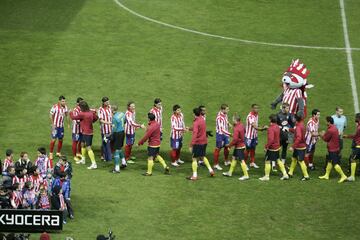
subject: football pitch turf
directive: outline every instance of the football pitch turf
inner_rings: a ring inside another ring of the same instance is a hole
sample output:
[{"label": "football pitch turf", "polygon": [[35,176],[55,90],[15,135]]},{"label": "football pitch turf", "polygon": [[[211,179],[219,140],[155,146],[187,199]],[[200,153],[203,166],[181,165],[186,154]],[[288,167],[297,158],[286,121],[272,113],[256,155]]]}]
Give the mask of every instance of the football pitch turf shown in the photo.
[{"label": "football pitch turf", "polygon": [[[307,81],[316,86],[308,91],[308,110],[315,108],[321,109],[321,130],[325,130],[325,116],[333,114],[336,106],[342,106],[348,119],[347,134],[354,133],[354,105],[345,50],[328,49],[345,47],[339,0],[296,1],[280,0],[167,0],[117,0],[1,0],[0,5],[0,152],[3,157],[7,148],[12,148],[15,152],[28,151],[32,160],[36,158],[36,149],[41,146],[49,147],[50,133],[49,110],[60,95],[65,94],[69,107],[73,108],[76,97],[81,96],[93,107],[99,107],[103,96],[107,96],[124,111],[128,100],[136,101],[137,121],[146,122],[146,115],[156,97],[161,97],[164,107],[164,138],[160,152],[168,163],[170,120],[172,106],[177,103],[182,106],[187,126],[191,125],[193,107],[206,104],[208,129],[215,131],[215,118],[221,103],[230,104],[230,116],[236,111],[245,119],[252,103],[260,104],[260,125],[268,124],[268,115],[274,112],[268,106],[281,91],[280,84],[282,74],[293,59],[300,58],[311,71]],[[237,181],[241,171],[238,165],[234,177],[225,179],[218,171],[215,178],[209,178],[205,167],[199,170],[200,180],[194,183],[184,179],[191,173],[191,157],[187,148],[191,135],[186,133],[182,157],[187,162],[177,169],[171,168],[171,176],[163,175],[161,166],[156,162],[153,177],[140,176],[146,169],[146,147],[132,150],[138,161],[117,175],[109,174],[112,164],[100,162],[99,155],[100,142],[99,125],[95,123],[94,147],[99,168],[93,172],[75,164],[71,198],[76,218],[68,221],[61,233],[53,234],[51,239],[65,239],[68,235],[76,239],[95,239],[97,234],[106,233],[110,227],[118,239],[359,239],[359,182],[337,184],[338,175],[333,171],[329,181],[319,181],[327,146],[322,142],[318,143],[315,159],[318,169],[310,173],[311,181],[299,182],[301,174],[298,166],[294,179],[284,182],[279,180],[278,174],[272,174],[270,182],[260,182],[257,178],[263,175],[264,156],[263,149],[266,133],[260,133],[256,159],[261,168],[249,172],[251,179],[245,182]],[[348,29],[351,47],[360,49],[360,2],[356,0],[345,0]],[[243,39],[261,42],[326,47],[322,49],[314,49],[244,43],[235,39]],[[139,16],[145,16],[171,25],[233,39],[218,38],[189,32],[152,22]],[[352,53],[355,75],[360,80],[360,51],[355,49]],[[71,131],[66,128],[63,152],[71,157]],[[350,141],[346,141],[342,163],[343,169],[347,171],[347,159],[350,152]],[[209,137],[208,157],[211,162],[215,139]],[[137,130],[137,141],[143,136],[144,130]]]}]

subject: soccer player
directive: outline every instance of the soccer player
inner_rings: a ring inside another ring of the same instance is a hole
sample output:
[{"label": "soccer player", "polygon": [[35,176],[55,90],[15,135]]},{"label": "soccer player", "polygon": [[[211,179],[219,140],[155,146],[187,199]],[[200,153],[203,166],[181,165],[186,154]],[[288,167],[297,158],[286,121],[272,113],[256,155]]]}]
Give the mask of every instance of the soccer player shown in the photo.
[{"label": "soccer player", "polygon": [[359,162],[360,158],[360,113],[357,113],[355,116],[356,127],[356,131],[354,135],[343,135],[344,138],[348,138],[353,140],[352,147],[352,153],[350,158],[351,164],[350,162],[351,173],[350,177],[348,177],[347,181],[355,181],[355,175],[357,163],[356,164],[357,159]]},{"label": "soccer player", "polygon": [[144,136],[138,143],[138,146],[143,145],[148,139],[148,166],[147,171],[142,175],[147,176],[152,176],[152,171],[155,159],[159,161],[163,167],[165,171],[164,174],[169,174],[169,168],[162,157],[159,154],[161,139],[160,141],[161,136],[160,131],[160,125],[155,119],[155,115],[152,113],[148,113],[148,121],[149,119],[148,127]]},{"label": "soccer player", "polygon": [[145,128],[144,124],[142,124],[136,123],[135,116],[136,118],[135,108],[135,104],[133,101],[129,101],[127,105],[127,110],[125,114],[126,121],[125,128],[126,141],[125,152],[125,158],[128,164],[129,163],[135,163],[130,159],[132,147],[135,142],[135,130],[139,128],[145,129]]},{"label": "soccer player", "polygon": [[13,151],[11,149],[7,149],[6,152],[6,158],[4,160],[2,167],[2,172],[3,170],[2,174],[3,174],[8,170],[6,169],[10,166],[14,166],[13,159]]},{"label": "soccer player", "polygon": [[154,105],[150,110],[149,112],[154,114],[155,116],[155,121],[159,123],[160,125],[161,137],[161,141],[162,139],[163,128],[162,121],[162,115],[163,111],[162,102],[160,98],[156,98],[154,101]]},{"label": "soccer player", "polygon": [[[207,114],[206,107],[204,105],[200,105],[198,108],[200,109],[200,113],[203,118],[205,121],[206,123],[206,112]],[[212,131],[211,130],[207,131],[209,130],[206,130],[206,137],[213,137]],[[199,160],[198,163],[199,166],[205,166],[204,162],[201,160]],[[192,131],[192,128],[190,128],[190,131]]]},{"label": "soccer player", "polygon": [[343,115],[343,110],[340,106],[336,107],[336,112],[332,117],[334,120],[334,124],[338,130],[339,132],[340,151],[339,153],[340,155],[342,148],[343,150],[343,134],[344,130],[347,126],[347,121],[346,116]]},{"label": "soccer player", "polygon": [[262,131],[267,129],[267,126],[259,127],[258,124],[258,115],[259,107],[256,103],[251,105],[252,110],[250,112],[247,116],[246,120],[245,139],[246,148],[245,155],[245,161],[247,161],[248,157],[249,154],[250,156],[250,167],[257,168],[259,168],[257,164],[255,162],[255,153],[256,147],[258,143],[258,131]]},{"label": "soccer player", "polygon": [[193,172],[192,176],[187,178],[187,179],[192,180],[194,181],[198,179],[197,172],[198,163],[197,162],[198,160],[202,160],[208,169],[210,174],[210,176],[214,176],[214,172],[210,165],[209,161],[206,157],[206,148],[207,144],[206,127],[206,123],[204,118],[201,114],[201,112],[200,108],[195,108],[194,110],[193,108],[194,117],[192,138],[189,150],[192,152],[192,168]]},{"label": "soccer player", "polygon": [[89,170],[98,168],[95,160],[95,156],[91,147],[92,146],[93,130],[93,123],[97,121],[98,120],[98,116],[97,116],[95,111],[90,111],[90,109],[86,101],[81,101],[79,104],[81,110],[79,114],[74,116],[74,112],[70,112],[70,118],[73,120],[80,120],[80,125],[81,131],[83,135],[82,138],[83,146],[81,150],[82,154],[82,160],[81,160],[75,163],[80,164],[85,164],[85,158],[86,150],[92,163],[88,168]]},{"label": "soccer player", "polygon": [[[75,162],[80,161],[82,156],[81,153],[81,146],[82,134],[80,130],[80,121],[78,120],[72,120],[72,151],[74,159]],[[79,115],[78,114],[81,110],[79,106],[80,101],[84,100],[82,99],[84,98],[78,97],[76,101],[76,106],[73,110],[73,114],[75,115]]]},{"label": "soccer player", "polygon": [[102,143],[101,150],[102,153],[101,156],[104,160],[105,161],[111,161],[112,159],[112,155],[110,143],[110,139],[112,128],[112,113],[109,98],[107,97],[103,97],[102,100],[102,105],[99,109],[98,112],[98,116],[100,124],[101,134]]},{"label": "soccer player", "polygon": [[298,162],[300,166],[303,174],[303,178],[301,180],[305,181],[310,179],[308,174],[306,165],[304,162],[305,153],[306,149],[305,134],[305,127],[302,120],[301,116],[295,115],[296,123],[295,127],[293,129],[289,129],[294,132],[294,142],[292,147],[290,147],[290,150],[293,151],[292,161],[290,167],[288,174],[291,178],[292,177],[297,164]]},{"label": "soccer player", "polygon": [[37,149],[37,153],[38,157],[35,162],[34,165],[39,169],[41,177],[44,178],[46,178],[48,172],[51,172],[51,168],[52,168],[50,161],[46,154],[46,150],[44,147],[40,147]]},{"label": "soccer player", "polygon": [[231,134],[228,130],[230,124],[228,120],[228,116],[229,108],[227,104],[222,104],[216,118],[216,146],[214,152],[214,169],[221,170],[223,170],[222,169],[219,164],[219,155],[222,148],[224,148],[224,160],[225,166],[226,166],[230,165],[230,161],[228,160],[229,152],[229,146]]},{"label": "soccer player", "polygon": [[229,171],[223,173],[223,176],[232,176],[232,174],[236,166],[237,162],[237,160],[240,160],[242,170],[244,175],[238,179],[241,181],[247,180],[250,178],[249,177],[246,164],[244,159],[245,159],[244,153],[245,147],[245,130],[244,126],[241,122],[240,116],[236,115],[233,118],[234,123],[233,138],[232,142],[229,144],[229,148],[234,147],[233,155],[232,160]]},{"label": "soccer player", "polygon": [[66,101],[64,96],[62,95],[61,95],[57,104],[53,105],[53,106],[50,111],[50,118],[52,130],[51,136],[50,149],[49,157],[51,162],[53,159],[53,153],[56,140],[58,140],[58,144],[57,149],[56,156],[60,156],[63,142],[64,132],[64,120],[66,117],[69,128],[71,126],[70,125],[68,117],[68,109],[66,105]]},{"label": "soccer player", "polygon": [[340,148],[339,137],[339,132],[336,127],[335,127],[333,118],[331,116],[327,116],[326,119],[328,128],[326,132],[322,131],[320,134],[321,138],[327,143],[328,154],[326,160],[327,162],[326,171],[325,175],[321,176],[319,176],[319,180],[320,179],[328,180],[330,175],[331,170],[334,166],[334,169],[338,172],[340,176],[340,180],[337,182],[340,183],[344,182],[347,178],[347,177],[343,172],[340,166],[340,161],[339,152]]},{"label": "soccer player", "polygon": [[286,172],[285,167],[283,163],[279,158],[280,146],[280,130],[277,124],[277,117],[274,113],[269,116],[270,122],[270,126],[268,127],[267,136],[267,142],[265,146],[265,153],[266,151],[265,160],[265,176],[260,178],[259,179],[259,180],[264,181],[269,181],[270,179],[269,174],[270,176],[271,166],[271,161],[276,161],[283,175],[283,176],[279,179],[284,180],[290,179],[287,173]]},{"label": "soccer player", "polygon": [[113,133],[112,139],[115,152],[114,154],[114,158],[115,166],[113,170],[112,169],[112,173],[120,173],[120,160],[121,158],[122,165],[121,163],[121,168],[125,168],[126,167],[126,163],[125,156],[122,150],[122,149],[124,142],[125,133],[124,132],[125,119],[125,115],[123,112],[119,112],[118,110],[118,106],[114,105],[112,105],[112,111],[113,115],[112,122],[112,135]]},{"label": "soccer player", "polygon": [[304,159],[306,164],[309,168],[311,170],[315,170],[315,167],[313,162],[313,158],[315,151],[315,146],[319,138],[319,132],[318,134],[319,126],[320,112],[318,109],[314,109],[313,111],[312,109],[312,117],[308,120],[306,128],[305,138],[306,142],[306,148],[305,159]]},{"label": "soccer player", "polygon": [[173,114],[171,117],[171,128],[170,145],[171,149],[170,154],[172,161],[171,165],[178,168],[179,164],[185,163],[180,158],[180,154],[182,146],[183,138],[183,133],[187,131],[188,131],[189,128],[185,127],[184,117],[181,111],[181,106],[177,104],[173,106]]}]

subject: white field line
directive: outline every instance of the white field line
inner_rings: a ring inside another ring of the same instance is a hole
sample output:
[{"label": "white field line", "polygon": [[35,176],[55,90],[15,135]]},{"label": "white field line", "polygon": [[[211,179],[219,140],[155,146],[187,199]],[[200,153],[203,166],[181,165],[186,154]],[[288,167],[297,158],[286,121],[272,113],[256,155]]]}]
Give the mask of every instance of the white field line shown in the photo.
[{"label": "white field line", "polygon": [[356,51],[360,51],[360,48],[351,48],[353,49],[334,47],[317,46],[297,45],[289,44],[273,43],[249,40],[230,37],[223,36],[194,30],[174,25],[157,20],[147,17],[136,12],[130,9],[123,4],[118,0],[114,0],[115,3],[120,7],[132,14],[147,21],[151,22],[171,28],[200,35],[215,38],[245,43],[250,44],[265,45],[270,46],[281,47],[300,48],[311,49],[334,50],[339,50],[346,51],[344,50]]},{"label": "white field line", "polygon": [[355,113],[359,113],[359,104],[357,90],[355,75],[352,57],[352,50],[350,44],[348,32],[347,22],[346,18],[344,0],[339,0],[340,5],[342,22],[344,37],[345,47],[347,56],[347,60],[349,73],[351,84],[353,98],[354,104],[354,109]]}]

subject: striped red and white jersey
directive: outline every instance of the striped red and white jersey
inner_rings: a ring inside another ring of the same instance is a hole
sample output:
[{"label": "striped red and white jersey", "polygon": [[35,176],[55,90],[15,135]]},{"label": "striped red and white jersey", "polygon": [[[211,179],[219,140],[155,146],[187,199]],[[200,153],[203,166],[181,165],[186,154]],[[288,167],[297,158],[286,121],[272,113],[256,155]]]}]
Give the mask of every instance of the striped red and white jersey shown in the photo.
[{"label": "striped red and white jersey", "polygon": [[36,194],[37,193],[40,191],[40,187],[43,182],[43,179],[40,175],[36,176],[32,175],[30,176],[28,181],[31,181],[33,184],[33,188]]},{"label": "striped red and white jersey", "polygon": [[42,155],[37,158],[35,162],[35,166],[37,166],[39,170],[42,177],[45,178],[46,178],[47,173],[52,169],[51,162],[47,156],[46,155]]},{"label": "striped red and white jersey", "polygon": [[298,110],[298,106],[297,99],[299,98],[303,98],[301,89],[295,89],[287,88],[284,92],[283,101],[281,102],[285,103],[288,103],[290,108],[289,112],[293,114],[296,114]]},{"label": "striped red and white jersey", "polygon": [[125,133],[128,134],[135,134],[135,130],[141,126],[142,125],[135,122],[136,114],[135,112],[130,112],[132,111],[127,110],[125,114],[126,121],[125,128]]},{"label": "striped red and white jersey", "polygon": [[184,129],[185,131],[185,126],[184,117],[182,113],[178,114],[180,115],[173,114],[171,117],[171,138],[174,139],[180,139],[183,135]]},{"label": "striped red and white jersey", "polygon": [[14,166],[14,164],[12,160],[7,158],[5,159],[4,160],[3,165],[2,167],[2,171],[4,172],[8,170],[6,169],[10,166]]},{"label": "striped red and white jersey", "polygon": [[[100,121],[101,120],[112,123],[112,113],[111,106],[106,106],[108,107],[100,107],[98,111],[98,115]],[[106,124],[100,123],[101,133],[104,134],[111,134],[112,130],[112,125],[110,124]]]},{"label": "striped red and white jersey", "polygon": [[312,136],[311,132],[312,133],[318,133],[319,127],[319,121],[314,118],[310,118],[308,122],[307,123],[306,127],[305,140],[307,145],[314,144],[318,141],[319,137],[315,136],[317,137]]},{"label": "striped red and white jersey", "polygon": [[249,139],[253,139],[257,137],[257,129],[256,129],[251,125],[256,124],[254,125],[258,126],[258,114],[256,113],[251,112],[247,115],[246,122],[245,137]]},{"label": "striped red and white jersey", "polygon": [[161,105],[160,109],[154,106],[155,107],[151,108],[149,112],[154,114],[155,116],[155,121],[159,123],[160,125],[160,130],[162,133],[162,117],[163,109]]},{"label": "striped red and white jersey", "polygon": [[26,175],[22,177],[14,176],[12,180],[13,180],[13,184],[18,183],[20,188],[20,190],[22,190],[26,182],[29,181],[29,177]]},{"label": "striped red and white jersey", "polygon": [[58,104],[53,105],[53,106],[50,111],[50,113],[52,116],[52,122],[55,127],[64,127],[64,121],[65,117],[68,113],[68,109],[67,106],[63,107],[58,103]]},{"label": "striped red and white jersey", "polygon": [[61,193],[59,193],[60,207],[59,211],[60,210],[66,210],[67,209],[63,194]]},{"label": "striped red and white jersey", "polygon": [[[72,132],[73,134],[77,134],[81,133],[80,124],[80,120],[72,120]],[[81,111],[79,106],[78,106],[74,108],[73,111],[74,116],[77,116],[80,112]]]},{"label": "striped red and white jersey", "polygon": [[20,205],[22,202],[23,198],[21,190],[16,190],[11,193],[11,199],[10,197],[11,202],[14,202],[14,206],[12,203],[13,208],[17,209]]},{"label": "striped red and white jersey", "polygon": [[223,135],[231,136],[229,135],[231,135],[229,131],[228,132],[228,127],[229,123],[227,114],[225,114],[220,111],[218,112],[216,119],[216,133]]}]

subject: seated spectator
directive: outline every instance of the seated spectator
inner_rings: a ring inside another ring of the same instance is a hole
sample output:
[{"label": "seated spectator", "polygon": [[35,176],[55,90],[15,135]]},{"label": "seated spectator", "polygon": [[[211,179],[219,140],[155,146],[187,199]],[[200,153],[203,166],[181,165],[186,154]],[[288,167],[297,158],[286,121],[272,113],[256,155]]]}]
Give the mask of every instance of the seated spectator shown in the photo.
[{"label": "seated spectator", "polygon": [[26,152],[22,152],[21,151],[19,160],[15,162],[15,169],[26,168],[28,172],[29,172],[32,165],[33,165],[28,156],[28,153]]}]

